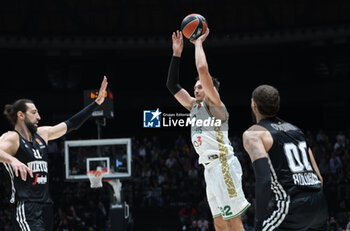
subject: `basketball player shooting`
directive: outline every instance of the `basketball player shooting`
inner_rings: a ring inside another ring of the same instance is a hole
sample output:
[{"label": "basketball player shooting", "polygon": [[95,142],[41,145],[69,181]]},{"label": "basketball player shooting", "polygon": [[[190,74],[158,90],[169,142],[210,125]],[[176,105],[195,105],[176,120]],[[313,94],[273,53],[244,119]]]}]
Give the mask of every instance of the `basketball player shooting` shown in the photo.
[{"label": "basketball player shooting", "polygon": [[173,55],[170,63],[167,82],[167,87],[177,100],[182,105],[191,112],[191,118],[202,120],[214,117],[216,121],[221,120],[220,126],[211,127],[199,126],[195,125],[191,126],[192,142],[196,151],[199,155],[199,163],[205,167],[204,177],[208,188],[206,188],[208,201],[214,220],[214,226],[217,231],[231,230],[240,231],[244,231],[241,219],[241,214],[251,205],[245,198],[241,183],[242,170],[239,161],[234,155],[233,149],[228,138],[228,113],[224,105],[221,101],[218,91],[219,86],[219,82],[210,75],[203,46],[203,43],[209,34],[209,28],[205,34],[196,39],[191,41],[195,47],[195,61],[199,77],[194,86],[194,98],[188,92],[179,85],[179,70],[180,60],[183,49],[183,36],[181,32],[177,31],[172,34],[172,43]]},{"label": "basketball player shooting", "polygon": [[[244,132],[243,137],[244,146],[250,157],[254,171],[256,180],[255,187],[255,231],[270,231],[274,230],[283,231],[323,231],[327,230],[327,216],[328,218],[327,205],[322,190],[322,178],[304,133],[297,127],[277,117],[280,106],[280,97],[277,89],[269,85],[260,85],[252,92],[251,106],[254,125]],[[270,209],[268,205],[271,199],[274,205]]]},{"label": "basketball player shooting", "polygon": [[106,76],[104,77],[96,100],[69,119],[54,126],[47,126],[37,127],[41,118],[35,105],[31,100],[25,99],[20,99],[16,101],[11,105],[6,105],[4,113],[14,127],[14,131],[9,131],[3,134],[0,138],[0,162],[4,163],[5,167],[10,174],[12,188],[11,203],[16,203],[13,216],[13,222],[14,230],[26,230],[45,231],[53,229],[53,214],[52,201],[49,192],[48,165],[47,145],[48,141],[59,138],[68,133],[79,128],[104,101],[105,92],[108,84]]}]

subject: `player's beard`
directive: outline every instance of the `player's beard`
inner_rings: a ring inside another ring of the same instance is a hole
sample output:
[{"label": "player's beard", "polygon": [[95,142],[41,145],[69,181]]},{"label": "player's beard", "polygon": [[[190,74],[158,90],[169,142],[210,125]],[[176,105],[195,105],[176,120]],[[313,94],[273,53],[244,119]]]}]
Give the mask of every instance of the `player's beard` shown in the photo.
[{"label": "player's beard", "polygon": [[254,113],[252,109],[251,111],[252,121],[254,124],[257,123],[256,115]]},{"label": "player's beard", "polygon": [[26,117],[24,121],[25,123],[25,124],[31,133],[32,134],[36,133],[37,131],[37,127],[33,124],[35,123],[30,122]]}]

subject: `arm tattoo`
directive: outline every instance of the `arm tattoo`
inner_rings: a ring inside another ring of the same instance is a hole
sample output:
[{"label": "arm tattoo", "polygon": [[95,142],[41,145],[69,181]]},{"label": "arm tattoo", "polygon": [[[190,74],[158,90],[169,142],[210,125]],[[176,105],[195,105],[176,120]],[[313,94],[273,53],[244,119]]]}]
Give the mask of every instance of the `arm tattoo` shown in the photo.
[{"label": "arm tattoo", "polygon": [[251,133],[246,135],[246,139],[244,139],[245,148],[248,153],[250,157],[252,162],[255,160],[266,156],[266,152],[263,152],[261,148],[261,145],[263,148],[263,145],[259,138],[259,134],[255,133]]}]

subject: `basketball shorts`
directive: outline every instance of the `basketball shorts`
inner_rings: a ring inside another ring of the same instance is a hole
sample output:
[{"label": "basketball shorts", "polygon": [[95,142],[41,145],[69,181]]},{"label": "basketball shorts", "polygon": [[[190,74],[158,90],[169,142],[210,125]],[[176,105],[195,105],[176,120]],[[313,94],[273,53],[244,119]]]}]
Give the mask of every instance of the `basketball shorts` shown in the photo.
[{"label": "basketball shorts", "polygon": [[241,215],[251,204],[246,200],[242,187],[241,176],[242,178],[242,171],[241,166],[237,158],[233,155],[226,155],[218,158],[214,160],[205,166],[204,177],[205,176],[207,197],[210,209],[212,214],[214,218],[221,216],[224,220],[228,220],[236,217]]},{"label": "basketball shorts", "polygon": [[[328,210],[327,205],[324,194],[321,190],[320,192],[302,192],[290,197],[290,202],[288,206],[283,209],[280,209],[284,207],[277,208],[273,211],[272,212],[269,218],[264,221],[262,231],[267,231],[324,231],[328,230]],[[282,214],[286,214],[285,216]]]},{"label": "basketball shorts", "polygon": [[47,203],[29,202],[18,201],[14,208],[13,215],[13,221],[12,221],[15,231],[53,231],[53,208],[52,204]]}]

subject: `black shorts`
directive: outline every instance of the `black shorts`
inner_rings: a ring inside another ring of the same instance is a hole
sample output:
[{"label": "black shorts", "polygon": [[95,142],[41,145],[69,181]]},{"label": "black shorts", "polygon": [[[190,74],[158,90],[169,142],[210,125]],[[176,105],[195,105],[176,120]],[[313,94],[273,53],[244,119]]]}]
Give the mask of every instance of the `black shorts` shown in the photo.
[{"label": "black shorts", "polygon": [[324,194],[321,190],[320,192],[306,192],[300,193],[291,197],[288,205],[288,209],[285,210],[286,213],[282,213],[278,214],[278,209],[272,212],[271,218],[272,217],[275,219],[267,219],[263,226],[263,230],[270,231],[274,230],[275,231],[327,231],[328,222],[328,210],[327,205]]},{"label": "black shorts", "polygon": [[53,231],[53,208],[52,204],[47,203],[29,202],[17,201],[13,212],[12,221],[14,228],[13,230],[18,231]]}]

